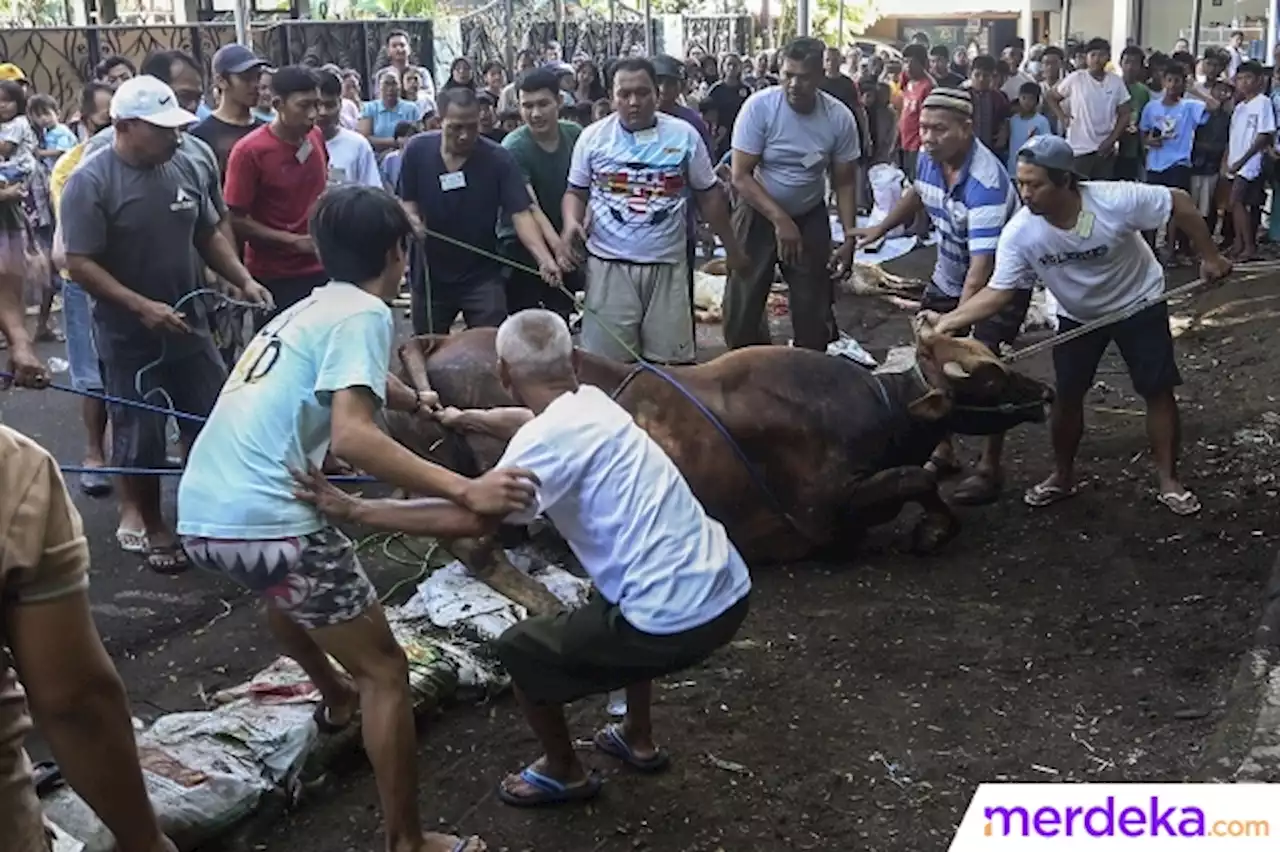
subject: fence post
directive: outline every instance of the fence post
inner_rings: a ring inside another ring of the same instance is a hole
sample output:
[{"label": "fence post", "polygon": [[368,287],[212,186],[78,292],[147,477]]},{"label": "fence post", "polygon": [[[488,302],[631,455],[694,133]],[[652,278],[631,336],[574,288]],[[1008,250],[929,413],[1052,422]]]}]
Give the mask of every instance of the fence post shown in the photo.
[{"label": "fence post", "polygon": [[87,26],[86,31],[86,41],[88,66],[84,74],[84,81],[94,80],[94,70],[102,58],[101,53],[100,33],[98,26]]}]

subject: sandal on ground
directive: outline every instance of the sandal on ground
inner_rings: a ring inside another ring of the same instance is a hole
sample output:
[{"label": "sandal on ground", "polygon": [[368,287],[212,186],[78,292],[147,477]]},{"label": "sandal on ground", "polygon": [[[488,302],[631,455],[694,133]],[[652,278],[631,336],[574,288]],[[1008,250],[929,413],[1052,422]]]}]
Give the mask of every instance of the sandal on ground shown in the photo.
[{"label": "sandal on ground", "polygon": [[1188,490],[1181,492],[1168,492],[1160,494],[1156,500],[1176,515],[1181,516],[1190,516],[1198,513],[1202,510],[1202,505],[1196,496]]},{"label": "sandal on ground", "polygon": [[1024,503],[1028,506],[1034,508],[1045,508],[1075,496],[1078,490],[1074,487],[1066,488],[1047,482],[1042,482],[1027,490],[1024,494]]},{"label": "sandal on ground", "polygon": [[923,467],[936,475],[939,481],[949,478],[958,474],[962,471],[962,467],[956,461],[934,454],[928,460]]},{"label": "sandal on ground", "polygon": [[122,550],[128,553],[144,554],[148,552],[148,538],[144,529],[128,529],[120,526],[115,533],[118,545]]},{"label": "sandal on ground", "polygon": [[171,576],[183,573],[191,566],[185,551],[179,543],[174,542],[166,545],[150,545],[146,552],[145,564],[148,569],[160,575]]},{"label": "sandal on ground", "polygon": [[594,747],[602,753],[619,760],[635,770],[646,773],[657,772],[667,768],[670,762],[669,755],[662,749],[657,750],[651,757],[640,758],[633,750],[622,734],[620,726],[612,724],[597,732],[593,740]]},{"label": "sandal on ground", "polygon": [[[484,844],[481,838],[477,835],[473,835],[468,837],[460,838],[450,852],[467,852],[467,850],[472,848],[479,849],[483,849],[487,848]],[[472,846],[473,843],[479,845]]]},{"label": "sandal on ground", "polygon": [[32,765],[32,781],[38,797],[42,798],[52,793],[66,783],[60,768],[54,761],[42,761]]},{"label": "sandal on ground", "polygon": [[35,342],[65,342],[65,337],[60,329],[49,327],[41,330],[34,335]]},{"label": "sandal on ground", "polygon": [[323,735],[331,735],[339,733],[352,726],[359,715],[359,709],[354,710],[345,723],[339,723],[332,720],[330,712],[331,708],[322,701],[316,708],[313,714],[313,720],[317,726],[319,733]]},{"label": "sandal on ground", "polygon": [[602,781],[595,774],[589,774],[585,780],[567,785],[536,770],[530,766],[521,771],[517,777],[533,790],[523,794],[515,793],[508,790],[506,784],[500,784],[498,792],[499,798],[506,804],[517,807],[534,807],[563,804],[571,802],[592,800],[598,796],[602,787]]},{"label": "sandal on ground", "polygon": [[960,505],[971,506],[987,505],[996,502],[1000,496],[1003,486],[1003,478],[997,474],[988,471],[978,470],[973,474],[961,481],[956,487],[951,496],[952,502]]},{"label": "sandal on ground", "polygon": [[109,476],[98,471],[86,470],[79,475],[79,489],[86,495],[92,497],[101,497],[109,495],[112,490],[112,484]]}]

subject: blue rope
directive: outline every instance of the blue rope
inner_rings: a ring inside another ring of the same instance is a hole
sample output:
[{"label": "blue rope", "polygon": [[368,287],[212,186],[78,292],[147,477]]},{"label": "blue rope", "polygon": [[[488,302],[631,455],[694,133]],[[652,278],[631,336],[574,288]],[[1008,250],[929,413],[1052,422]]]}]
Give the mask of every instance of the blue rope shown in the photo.
[{"label": "blue rope", "polygon": [[[96,391],[79,389],[71,386],[54,383],[50,383],[47,388],[123,406],[137,408],[142,410],[200,423],[206,422],[207,418],[139,401],[127,399]],[[0,372],[0,379],[14,380],[15,376],[8,372]]]},{"label": "blue rope", "polygon": [[[178,412],[172,398],[163,387],[155,387],[145,393],[142,388],[144,374],[164,363],[166,355],[168,335],[162,333],[160,337],[161,341],[161,353],[157,358],[139,369],[135,375],[135,390],[144,406],[151,395],[159,395],[167,405],[167,409],[160,409],[161,411],[177,418],[181,416],[190,419],[196,417]],[[217,290],[210,288],[200,288],[183,295],[172,307],[177,312],[184,304],[196,297],[207,295],[227,304],[262,311],[269,310],[266,306],[242,300],[234,299]],[[205,422],[206,418],[199,418],[198,422]],[[158,408],[152,405],[152,409]]]},{"label": "blue rope", "polygon": [[[184,470],[175,468],[142,468],[120,467],[95,467],[72,465],[60,465],[60,470],[65,473],[92,473],[115,476],[181,476]],[[365,475],[337,475],[325,477],[330,481],[335,482],[360,483],[367,483],[379,481],[374,477]]]}]

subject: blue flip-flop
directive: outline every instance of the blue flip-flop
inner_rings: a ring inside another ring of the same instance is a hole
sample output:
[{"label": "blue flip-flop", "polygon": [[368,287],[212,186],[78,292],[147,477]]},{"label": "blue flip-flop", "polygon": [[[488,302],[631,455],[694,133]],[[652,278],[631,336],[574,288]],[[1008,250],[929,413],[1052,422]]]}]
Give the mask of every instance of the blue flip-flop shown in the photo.
[{"label": "blue flip-flop", "polygon": [[479,839],[478,837],[473,835],[473,836],[463,838],[459,840],[457,844],[453,847],[452,852],[465,852],[468,845],[472,840]]},{"label": "blue flip-flop", "polygon": [[535,770],[531,766],[521,770],[519,778],[535,790],[533,794],[519,795],[509,792],[504,785],[499,785],[498,796],[506,804],[517,807],[535,807],[562,804],[593,799],[599,795],[602,785],[600,778],[593,774],[589,774],[584,782],[568,785]]},{"label": "blue flip-flop", "polygon": [[660,748],[654,755],[647,758],[638,757],[622,735],[619,725],[611,724],[597,732],[592,742],[598,751],[624,762],[627,766],[644,773],[653,773],[666,769],[670,762],[669,754]]}]

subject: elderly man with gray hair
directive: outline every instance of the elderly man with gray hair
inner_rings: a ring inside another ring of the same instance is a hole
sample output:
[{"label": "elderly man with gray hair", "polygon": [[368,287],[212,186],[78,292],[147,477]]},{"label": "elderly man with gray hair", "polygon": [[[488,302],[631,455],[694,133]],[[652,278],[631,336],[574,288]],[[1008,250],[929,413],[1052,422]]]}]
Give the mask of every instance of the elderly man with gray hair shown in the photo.
[{"label": "elderly man with gray hair", "polygon": [[669,756],[654,743],[650,714],[652,680],[694,666],[731,640],[746,616],[751,585],[747,567],[719,522],[710,518],[669,456],[606,392],[576,380],[577,353],[564,320],[551,311],[530,308],[507,318],[496,333],[500,380],[520,407],[462,411],[447,408],[438,416],[448,426],[510,439],[498,467],[518,466],[533,472],[539,482],[533,506],[503,519],[479,516],[441,500],[367,501],[341,496],[341,515],[383,529],[439,531],[443,522],[456,535],[480,536],[493,532],[501,521],[522,525],[544,515],[565,539],[596,586],[588,602],[577,610],[525,620],[509,629],[497,642],[497,653],[513,681],[515,693],[545,752],[541,759],[502,781],[498,796],[509,805],[527,807],[590,799],[600,793],[601,779],[587,773],[577,757],[563,711],[564,703],[626,687],[628,712],[623,724],[606,726],[593,738],[596,749],[646,773],[665,769]]}]

